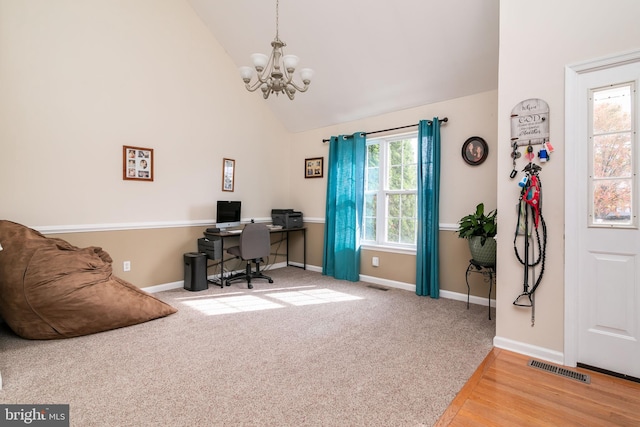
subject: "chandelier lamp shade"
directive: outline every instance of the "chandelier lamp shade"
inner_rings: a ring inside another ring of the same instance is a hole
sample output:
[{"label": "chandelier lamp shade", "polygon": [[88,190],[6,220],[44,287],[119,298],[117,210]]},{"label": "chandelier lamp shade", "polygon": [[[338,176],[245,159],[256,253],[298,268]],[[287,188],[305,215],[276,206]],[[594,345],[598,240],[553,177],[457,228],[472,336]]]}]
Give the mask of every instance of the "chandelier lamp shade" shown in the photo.
[{"label": "chandelier lamp shade", "polygon": [[281,93],[286,94],[293,101],[296,91],[305,93],[308,89],[313,75],[313,70],[306,68],[301,69],[299,73],[302,84],[294,82],[294,74],[299,61],[298,57],[290,54],[285,55],[283,49],[287,44],[279,39],[279,17],[278,13],[279,1],[276,1],[276,34],[274,39],[271,43],[272,49],[270,56],[259,53],[255,53],[251,55],[253,67],[247,66],[240,67],[240,74],[248,91],[253,92],[260,88],[265,100],[274,92],[277,96]]}]

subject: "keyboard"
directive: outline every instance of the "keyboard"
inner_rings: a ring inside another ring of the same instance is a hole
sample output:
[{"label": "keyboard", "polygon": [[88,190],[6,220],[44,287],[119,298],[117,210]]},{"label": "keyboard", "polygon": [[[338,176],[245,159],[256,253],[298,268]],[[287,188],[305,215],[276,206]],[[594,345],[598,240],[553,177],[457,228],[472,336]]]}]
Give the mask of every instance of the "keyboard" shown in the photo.
[{"label": "keyboard", "polygon": [[230,234],[239,234],[243,231],[240,229],[236,230],[227,230],[226,232]]}]

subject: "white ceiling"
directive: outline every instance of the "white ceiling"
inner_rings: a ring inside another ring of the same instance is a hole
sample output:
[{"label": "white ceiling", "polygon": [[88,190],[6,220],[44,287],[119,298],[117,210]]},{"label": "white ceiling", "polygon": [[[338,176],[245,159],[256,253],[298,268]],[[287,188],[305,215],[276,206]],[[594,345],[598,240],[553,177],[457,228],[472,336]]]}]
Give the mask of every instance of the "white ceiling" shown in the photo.
[{"label": "white ceiling", "polygon": [[[316,72],[307,93],[298,93],[292,102],[284,95],[263,100],[260,89],[254,95],[267,104],[290,132],[304,131],[496,89],[498,84],[498,29],[499,0],[281,0],[279,6],[279,36],[287,45],[285,52],[300,57],[299,68],[311,68]],[[276,30],[276,0],[187,0],[237,66],[252,65],[250,58],[251,53],[269,54]],[[244,84],[238,74],[238,85]]]}]

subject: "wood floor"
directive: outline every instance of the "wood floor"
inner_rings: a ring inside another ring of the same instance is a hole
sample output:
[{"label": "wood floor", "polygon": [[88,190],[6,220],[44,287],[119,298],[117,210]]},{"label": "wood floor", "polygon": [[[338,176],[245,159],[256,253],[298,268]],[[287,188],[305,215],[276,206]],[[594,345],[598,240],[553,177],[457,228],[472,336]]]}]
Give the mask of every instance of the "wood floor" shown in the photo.
[{"label": "wood floor", "polygon": [[579,368],[566,368],[573,371],[588,374],[592,382],[588,384],[527,366],[531,357],[494,348],[456,397],[450,406],[436,424],[437,427],[452,426],[632,426],[640,426],[640,383],[634,382]]}]

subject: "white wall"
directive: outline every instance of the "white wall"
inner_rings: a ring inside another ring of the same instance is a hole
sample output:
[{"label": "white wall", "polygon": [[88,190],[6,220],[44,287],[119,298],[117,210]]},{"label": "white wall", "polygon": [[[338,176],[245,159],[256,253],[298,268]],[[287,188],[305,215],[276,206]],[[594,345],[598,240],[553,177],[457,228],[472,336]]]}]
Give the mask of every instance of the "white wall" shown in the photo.
[{"label": "white wall", "polygon": [[[245,91],[235,66],[186,2],[179,0],[112,0],[90,1],[64,0],[0,0],[0,217],[35,227],[65,225],[213,220],[215,199],[242,199],[244,217],[270,217],[270,208],[288,204],[287,174],[289,135],[276,120],[259,96]],[[155,149],[155,182],[126,181],[122,180],[122,145],[146,147]],[[221,169],[223,156],[237,160],[235,193],[221,192]]]},{"label": "white wall", "polygon": [[[500,49],[498,123],[499,148],[497,169],[499,222],[497,275],[498,283],[496,342],[526,352],[536,352],[562,360],[564,316],[564,163],[565,102],[564,71],[567,65],[616,53],[638,49],[640,45],[640,27],[637,21],[640,14],[640,3],[635,0],[613,0],[606,2],[595,0],[541,0],[533,2],[526,0],[509,0],[500,3]],[[550,106],[550,140],[555,148],[548,163],[544,165],[541,177],[543,188],[543,212],[548,228],[548,244],[544,277],[536,293],[535,326],[531,327],[531,310],[513,306],[513,301],[523,289],[523,270],[515,257],[513,247],[513,231],[516,225],[515,207],[519,196],[517,181],[509,179],[512,166],[510,154],[510,112],[516,104],[528,98],[541,98]]]}]

